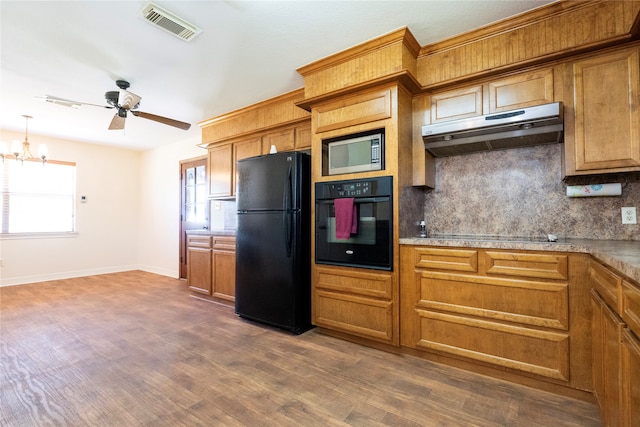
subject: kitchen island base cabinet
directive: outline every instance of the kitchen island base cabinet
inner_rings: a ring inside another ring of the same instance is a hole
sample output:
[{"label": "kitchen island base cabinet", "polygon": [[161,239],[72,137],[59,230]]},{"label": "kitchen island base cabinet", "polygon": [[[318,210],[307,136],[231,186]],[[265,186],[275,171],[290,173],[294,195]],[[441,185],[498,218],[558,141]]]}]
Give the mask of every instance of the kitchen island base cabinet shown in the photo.
[{"label": "kitchen island base cabinet", "polygon": [[468,366],[476,364],[496,373],[507,372],[511,380],[518,376],[527,377],[521,382],[529,384],[546,382],[585,391],[591,390],[590,365],[590,323],[587,314],[589,309],[587,257],[570,255],[563,253],[521,251],[490,249],[401,246],[401,345],[416,351],[462,361]]}]

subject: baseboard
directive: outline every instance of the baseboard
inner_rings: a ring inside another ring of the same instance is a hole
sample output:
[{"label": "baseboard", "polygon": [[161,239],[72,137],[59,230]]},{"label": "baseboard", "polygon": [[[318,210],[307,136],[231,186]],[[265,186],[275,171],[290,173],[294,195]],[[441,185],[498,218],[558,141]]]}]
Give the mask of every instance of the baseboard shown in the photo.
[{"label": "baseboard", "polygon": [[28,276],[22,276],[10,278],[0,278],[0,287],[17,285],[65,279],[88,276],[94,275],[114,273],[135,270],[144,270],[140,265],[126,265],[122,266],[117,266],[92,269],[59,272],[36,275]]}]

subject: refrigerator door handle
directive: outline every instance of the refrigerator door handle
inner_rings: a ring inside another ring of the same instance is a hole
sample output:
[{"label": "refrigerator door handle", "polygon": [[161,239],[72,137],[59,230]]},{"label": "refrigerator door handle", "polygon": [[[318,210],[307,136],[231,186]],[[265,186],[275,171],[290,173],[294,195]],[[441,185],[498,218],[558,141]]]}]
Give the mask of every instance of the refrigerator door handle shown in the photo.
[{"label": "refrigerator door handle", "polygon": [[286,251],[287,257],[290,257],[292,253],[292,238],[293,232],[292,228],[293,224],[291,220],[292,198],[292,188],[293,184],[292,177],[292,168],[290,163],[289,165],[287,175],[285,182],[284,201],[284,219],[285,239]]}]

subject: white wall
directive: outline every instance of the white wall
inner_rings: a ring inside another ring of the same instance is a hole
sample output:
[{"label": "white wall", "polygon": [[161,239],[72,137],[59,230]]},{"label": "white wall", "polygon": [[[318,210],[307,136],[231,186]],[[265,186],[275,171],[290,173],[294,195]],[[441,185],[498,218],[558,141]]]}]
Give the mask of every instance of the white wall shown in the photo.
[{"label": "white wall", "polygon": [[173,277],[179,277],[179,240],[180,208],[180,161],[207,155],[206,150],[196,146],[201,140],[187,140],[164,146],[142,153],[140,169],[140,205],[138,221],[138,261],[140,269]]},{"label": "white wall", "polygon": [[[106,146],[64,140],[31,134],[30,139],[34,145],[46,142],[52,159],[77,162],[77,236],[64,238],[0,239],[0,257],[5,265],[0,268],[0,286],[26,283],[137,269],[178,277],[179,231],[179,160],[205,155],[206,151],[196,146],[199,141],[186,141],[144,152]],[[0,137],[5,140],[22,139],[23,134],[2,130]],[[87,197],[87,203],[79,203],[81,194]]]}]

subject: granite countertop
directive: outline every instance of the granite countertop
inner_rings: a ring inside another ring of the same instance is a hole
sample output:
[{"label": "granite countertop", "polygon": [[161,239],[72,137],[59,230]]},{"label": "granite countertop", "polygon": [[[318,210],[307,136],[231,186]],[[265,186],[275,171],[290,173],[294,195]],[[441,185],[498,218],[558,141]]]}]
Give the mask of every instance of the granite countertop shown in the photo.
[{"label": "granite countertop", "polygon": [[187,230],[185,234],[192,235],[205,235],[228,236],[236,236],[236,230],[222,229],[215,229],[211,230],[207,229],[198,229],[196,230]]},{"label": "granite countertop", "polygon": [[410,245],[464,247],[506,249],[588,253],[603,263],[608,265],[634,280],[640,283],[640,241],[623,241],[579,239],[561,239],[557,242],[539,241],[530,241],[526,239],[511,238],[499,239],[472,237],[473,236],[449,237],[444,236],[421,238],[417,237],[401,238],[399,244]]}]

